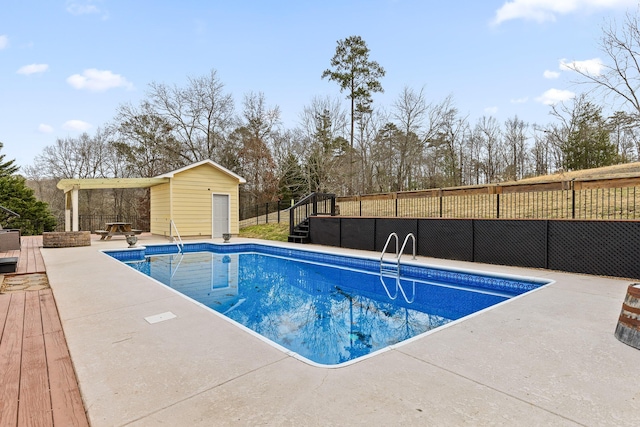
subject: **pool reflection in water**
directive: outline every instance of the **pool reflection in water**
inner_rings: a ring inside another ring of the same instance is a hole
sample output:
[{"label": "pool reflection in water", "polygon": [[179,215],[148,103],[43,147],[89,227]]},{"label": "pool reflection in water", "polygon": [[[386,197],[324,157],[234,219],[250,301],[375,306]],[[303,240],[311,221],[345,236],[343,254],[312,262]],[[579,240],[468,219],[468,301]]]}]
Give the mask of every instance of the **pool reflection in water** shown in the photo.
[{"label": "pool reflection in water", "polygon": [[386,291],[379,274],[256,253],[219,254],[208,252],[147,256],[143,262],[129,262],[131,266],[271,340],[316,363],[330,365],[346,362],[420,334],[459,318],[508,299],[511,295],[500,292],[422,280],[415,280],[415,298],[412,298],[414,280],[402,280],[401,285],[409,297],[407,302],[400,293],[394,300],[395,279],[385,277]]}]

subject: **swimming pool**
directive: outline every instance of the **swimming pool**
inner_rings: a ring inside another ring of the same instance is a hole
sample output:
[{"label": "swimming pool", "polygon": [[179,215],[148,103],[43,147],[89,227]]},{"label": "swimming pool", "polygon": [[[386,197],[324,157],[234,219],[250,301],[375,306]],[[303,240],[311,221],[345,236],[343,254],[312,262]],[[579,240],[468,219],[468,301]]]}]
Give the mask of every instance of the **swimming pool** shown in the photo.
[{"label": "swimming pool", "polygon": [[286,349],[297,357],[315,364],[337,366],[380,351],[526,292],[536,289],[549,282],[536,279],[486,275],[464,271],[430,268],[414,263],[401,263],[399,281],[391,274],[380,275],[380,259],[355,257],[257,244],[229,244],[197,243],[184,245],[184,253],[178,253],[176,245],[157,245],[117,251],[104,251],[109,255],[217,312],[225,317]]}]

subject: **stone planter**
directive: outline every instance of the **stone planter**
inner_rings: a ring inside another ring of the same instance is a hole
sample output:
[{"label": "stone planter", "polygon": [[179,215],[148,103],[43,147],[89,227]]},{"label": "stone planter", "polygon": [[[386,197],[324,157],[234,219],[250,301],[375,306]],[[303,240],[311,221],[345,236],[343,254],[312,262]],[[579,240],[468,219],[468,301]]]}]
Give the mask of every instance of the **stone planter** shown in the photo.
[{"label": "stone planter", "polygon": [[135,247],[138,239],[137,236],[133,235],[127,235],[126,238],[126,240],[129,245],[128,247],[131,248]]},{"label": "stone planter", "polygon": [[43,232],[43,248],[57,248],[72,247],[91,246],[90,231],[73,231],[71,232]]},{"label": "stone planter", "polygon": [[231,233],[223,233],[222,235],[224,242],[224,243],[228,243],[229,242],[231,237]]}]

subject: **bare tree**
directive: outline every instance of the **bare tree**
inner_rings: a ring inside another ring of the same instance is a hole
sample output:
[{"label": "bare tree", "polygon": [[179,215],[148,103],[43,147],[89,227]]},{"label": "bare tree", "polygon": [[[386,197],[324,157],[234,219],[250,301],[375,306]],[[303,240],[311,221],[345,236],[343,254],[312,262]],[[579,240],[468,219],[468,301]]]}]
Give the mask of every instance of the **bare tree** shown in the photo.
[{"label": "bare tree", "polygon": [[605,95],[610,94],[617,98],[630,107],[636,117],[640,116],[640,103],[638,91],[640,84],[640,27],[637,14],[627,13],[626,18],[621,28],[618,28],[615,22],[609,22],[602,30],[602,34],[599,44],[600,49],[608,59],[608,63],[603,64],[603,72],[590,70],[584,67],[582,63],[576,62],[567,65],[567,67],[578,73],[584,80],[584,82],[595,85],[595,88],[603,91]]},{"label": "bare tree", "polygon": [[72,178],[93,178],[114,177],[113,163],[108,158],[111,151],[108,146],[106,134],[99,128],[94,138],[85,132],[76,138],[57,139],[54,145],[45,147],[42,154],[36,156],[34,163],[36,168],[44,175],[55,179]]},{"label": "bare tree", "polygon": [[395,171],[398,170],[398,157],[396,151],[401,132],[394,123],[389,122],[382,126],[379,130],[376,136],[374,145],[371,153],[372,169],[371,173],[372,181],[372,191],[382,192],[397,191],[398,187],[395,182],[396,176]]},{"label": "bare tree", "polygon": [[423,88],[417,93],[412,89],[405,86],[393,105],[392,116],[401,132],[400,140],[397,148],[399,157],[396,174],[397,178],[398,190],[405,190],[409,184],[409,171],[413,169],[413,163],[419,159],[419,155],[423,148],[423,141],[418,135],[423,135],[423,125],[427,115],[429,106],[426,101]]},{"label": "bare tree", "polygon": [[466,183],[470,185],[484,183],[482,176],[483,169],[482,154],[484,137],[481,133],[474,130],[471,130],[464,143],[464,152],[465,150],[467,160],[463,166],[462,172]]},{"label": "bare tree", "polygon": [[307,178],[309,192],[317,191],[346,192],[348,176],[345,172],[348,168],[346,161],[346,154],[349,149],[346,137],[347,121],[346,114],[342,108],[339,100],[328,97],[323,98],[315,97],[309,105],[305,106],[300,117],[300,134],[302,145],[303,168]]},{"label": "bare tree", "polygon": [[280,123],[280,112],[277,106],[268,109],[263,93],[250,93],[245,95],[243,115],[244,119],[243,125],[234,131],[234,135],[239,141],[240,149],[237,155],[239,163],[240,173],[247,178],[247,183],[241,190],[245,199],[257,203],[274,200],[277,193],[276,165],[273,159],[270,147],[274,136]]},{"label": "bare tree", "polygon": [[[93,137],[85,132],[76,138],[57,139],[55,144],[44,148],[43,152],[35,158],[33,167],[39,171],[40,176],[50,178],[56,181],[65,178],[109,178],[126,176],[124,172],[124,165],[112,148],[111,131],[98,129]],[[86,190],[81,193],[81,211],[91,213],[104,211],[110,203],[115,213],[121,213],[123,204],[124,192],[109,192],[114,197],[100,197],[110,190]]]},{"label": "bare tree", "polygon": [[60,191],[56,186],[58,180],[52,178],[48,176],[43,175],[44,171],[40,170],[36,165],[29,165],[21,168],[21,171],[24,175],[27,181],[27,185],[34,190],[34,194],[37,200],[46,202],[49,206],[52,212],[56,215],[61,214],[65,208],[65,202]]},{"label": "bare tree", "polygon": [[526,151],[527,132],[528,124],[521,120],[516,116],[505,121],[504,140],[507,151],[507,165],[504,178],[507,180],[517,180],[522,178],[524,174],[527,149]]},{"label": "bare tree", "polygon": [[501,180],[501,170],[502,163],[499,158],[503,154],[502,147],[502,133],[499,125],[496,119],[491,116],[482,116],[477,122],[474,128],[473,132],[479,143],[481,148],[481,166],[484,173],[484,183],[493,183]]},{"label": "bare tree", "polygon": [[534,126],[534,131],[533,135],[534,143],[531,149],[532,164],[529,170],[525,175],[541,176],[551,173],[552,169],[551,160],[553,149],[552,136],[547,129]]},{"label": "bare tree", "polygon": [[453,99],[449,97],[436,109],[440,111],[436,114],[441,120],[437,127],[437,133],[435,139],[431,142],[436,149],[436,154],[442,167],[442,171],[444,176],[443,186],[458,186],[464,184],[462,173],[465,157],[463,148],[463,144],[469,132],[469,126],[466,117],[461,117],[458,110],[453,104]]},{"label": "bare tree", "polygon": [[388,119],[386,113],[379,109],[372,110],[369,112],[361,115],[358,122],[358,134],[356,140],[356,145],[352,151],[355,158],[355,164],[357,167],[357,181],[354,185],[361,194],[374,191],[374,171],[375,167],[374,158],[374,154],[376,142],[376,137]]},{"label": "bare tree", "polygon": [[232,130],[235,123],[234,105],[231,95],[224,92],[224,86],[218,78],[215,70],[211,70],[208,76],[189,78],[187,86],[183,88],[154,82],[150,84],[149,97],[149,102],[154,112],[169,123],[175,138],[182,146],[181,155],[186,163],[208,159],[215,159],[217,152],[224,143],[227,136]]},{"label": "bare tree", "polygon": [[178,168],[184,164],[180,152],[181,146],[174,136],[172,131],[173,127],[167,120],[156,113],[148,102],[144,101],[138,108],[128,104],[121,105],[118,109],[113,127],[115,133],[113,145],[118,153],[126,162],[126,176],[141,177],[152,177]]}]

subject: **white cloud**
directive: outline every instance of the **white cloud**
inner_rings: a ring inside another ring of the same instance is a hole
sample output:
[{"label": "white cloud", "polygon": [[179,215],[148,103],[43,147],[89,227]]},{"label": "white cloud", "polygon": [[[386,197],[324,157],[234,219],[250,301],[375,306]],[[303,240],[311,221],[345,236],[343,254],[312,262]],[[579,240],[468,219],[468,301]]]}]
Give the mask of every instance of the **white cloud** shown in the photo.
[{"label": "white cloud", "polygon": [[129,89],[133,89],[133,84],[129,82],[122,76],[118,74],[115,74],[108,70],[87,69],[81,74],[75,74],[67,78],[67,82],[76,89],[86,89],[95,92],[101,92],[109,89],[121,87]]},{"label": "white cloud", "polygon": [[590,11],[600,9],[623,9],[630,7],[637,6],[637,0],[513,0],[505,3],[497,10],[492,23],[498,25],[508,20],[517,19],[531,20],[541,23],[547,21],[555,21],[557,16],[580,11]]},{"label": "white cloud", "polygon": [[101,18],[104,20],[108,19],[109,15],[108,12],[100,8],[95,4],[101,2],[98,0],[68,0],[66,3],[66,10],[73,15],[80,16],[80,15],[97,14],[102,14]]},{"label": "white cloud", "polygon": [[9,46],[9,40],[7,36],[5,35],[0,35],[0,50],[2,50]]},{"label": "white cloud", "polygon": [[560,102],[566,101],[575,97],[575,93],[567,90],[562,90],[553,88],[544,92],[540,97],[536,98],[537,101],[542,103],[546,105],[554,105]]},{"label": "white cloud", "polygon": [[544,78],[549,79],[556,79],[560,77],[560,73],[556,71],[545,70],[543,74]]},{"label": "white cloud", "polygon": [[565,59],[561,59],[559,68],[562,70],[575,70],[579,71],[588,75],[597,76],[601,74],[604,67],[603,62],[598,58],[588,59],[590,60],[578,61],[572,61],[567,63]]},{"label": "white cloud", "polygon": [[498,107],[492,106],[494,107],[488,107],[484,108],[484,112],[491,115],[496,114],[498,111]]},{"label": "white cloud", "polygon": [[86,122],[79,120],[70,120],[66,122],[62,125],[63,129],[71,131],[85,131],[91,128],[93,126],[92,125]]},{"label": "white cloud", "polygon": [[19,74],[28,75],[45,72],[48,68],[48,64],[31,64],[22,67],[16,71]]},{"label": "white cloud", "polygon": [[528,102],[528,97],[524,97],[522,98],[512,99],[509,101],[513,104],[522,104]]},{"label": "white cloud", "polygon": [[40,124],[38,127],[38,131],[42,133],[48,134],[53,132],[53,130],[54,130],[52,126],[45,124]]}]

